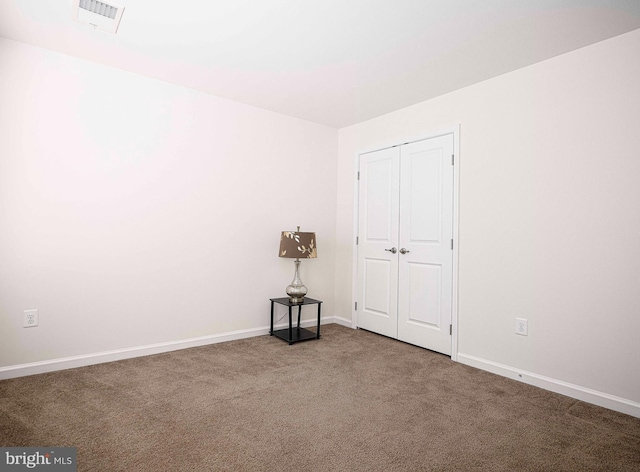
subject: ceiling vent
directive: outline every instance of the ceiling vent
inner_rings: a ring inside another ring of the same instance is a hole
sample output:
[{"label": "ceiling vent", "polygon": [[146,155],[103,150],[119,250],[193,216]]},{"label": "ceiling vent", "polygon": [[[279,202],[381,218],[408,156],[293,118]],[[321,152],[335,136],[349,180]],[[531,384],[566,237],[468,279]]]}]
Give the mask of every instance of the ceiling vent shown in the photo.
[{"label": "ceiling vent", "polygon": [[74,0],[73,7],[72,18],[79,22],[90,25],[97,29],[103,30],[112,33],[117,31],[124,8],[114,4],[96,0]]}]

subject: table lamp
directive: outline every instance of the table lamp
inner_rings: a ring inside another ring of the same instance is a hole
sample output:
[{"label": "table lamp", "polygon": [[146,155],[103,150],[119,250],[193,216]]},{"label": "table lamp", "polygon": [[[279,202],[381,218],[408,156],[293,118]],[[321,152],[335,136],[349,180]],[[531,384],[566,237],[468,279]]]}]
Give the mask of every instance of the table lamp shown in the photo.
[{"label": "table lamp", "polygon": [[299,275],[300,258],[317,258],[316,236],[314,232],[300,232],[300,227],[298,226],[296,231],[283,231],[281,234],[279,257],[288,258],[294,258],[295,271],[293,280],[286,290],[291,303],[302,303],[307,292],[307,288],[302,282]]}]

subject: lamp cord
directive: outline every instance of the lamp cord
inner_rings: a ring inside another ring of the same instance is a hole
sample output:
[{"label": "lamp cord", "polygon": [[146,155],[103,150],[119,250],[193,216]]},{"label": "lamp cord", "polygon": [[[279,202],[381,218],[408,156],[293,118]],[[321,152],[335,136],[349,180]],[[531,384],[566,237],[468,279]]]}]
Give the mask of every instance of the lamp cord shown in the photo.
[{"label": "lamp cord", "polygon": [[284,313],[283,313],[281,317],[273,323],[275,324],[279,323],[288,313],[286,312]]}]

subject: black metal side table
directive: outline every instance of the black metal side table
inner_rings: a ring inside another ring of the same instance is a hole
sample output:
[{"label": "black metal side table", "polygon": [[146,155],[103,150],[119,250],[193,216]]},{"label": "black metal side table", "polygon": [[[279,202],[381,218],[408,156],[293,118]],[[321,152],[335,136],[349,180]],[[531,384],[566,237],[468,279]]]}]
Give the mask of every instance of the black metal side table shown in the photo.
[{"label": "black metal side table", "polygon": [[[271,314],[270,335],[275,336],[287,342],[291,345],[297,342],[320,338],[321,304],[324,302],[305,297],[302,303],[292,303],[287,296],[283,298],[276,298],[270,299],[271,303]],[[317,328],[315,333],[307,329],[300,327],[300,322],[301,310],[303,305],[311,305],[318,304]],[[289,323],[288,330],[287,328],[274,331],[274,306],[275,302],[288,307]],[[297,327],[293,329],[292,322],[292,307],[298,306],[298,320]]]}]

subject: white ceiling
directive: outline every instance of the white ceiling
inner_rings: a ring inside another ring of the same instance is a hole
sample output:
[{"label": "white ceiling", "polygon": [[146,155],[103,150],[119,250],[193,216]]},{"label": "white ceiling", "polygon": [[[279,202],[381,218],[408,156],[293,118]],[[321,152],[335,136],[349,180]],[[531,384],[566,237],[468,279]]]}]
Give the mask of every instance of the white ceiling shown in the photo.
[{"label": "white ceiling", "polygon": [[640,27],[640,0],[199,0],[115,0],[125,9],[117,35],[101,31],[71,20],[72,0],[0,0],[0,36],[199,90],[244,103],[338,128],[360,122]]}]

